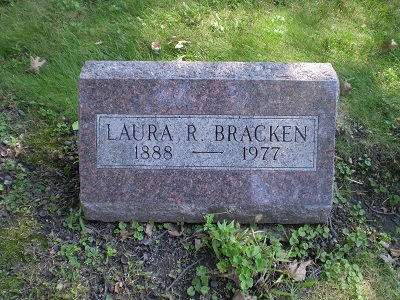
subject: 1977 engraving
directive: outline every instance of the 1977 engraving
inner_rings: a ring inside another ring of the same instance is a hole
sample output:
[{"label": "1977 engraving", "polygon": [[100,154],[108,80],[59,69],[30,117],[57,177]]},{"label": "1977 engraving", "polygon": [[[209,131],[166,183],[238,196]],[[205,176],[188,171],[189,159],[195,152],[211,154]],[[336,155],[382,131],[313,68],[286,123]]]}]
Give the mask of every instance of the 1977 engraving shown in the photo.
[{"label": "1977 engraving", "polygon": [[221,169],[244,170],[316,170],[318,117],[314,116],[236,116],[214,115],[108,115],[102,114],[97,116],[97,168],[104,168],[175,169]]}]

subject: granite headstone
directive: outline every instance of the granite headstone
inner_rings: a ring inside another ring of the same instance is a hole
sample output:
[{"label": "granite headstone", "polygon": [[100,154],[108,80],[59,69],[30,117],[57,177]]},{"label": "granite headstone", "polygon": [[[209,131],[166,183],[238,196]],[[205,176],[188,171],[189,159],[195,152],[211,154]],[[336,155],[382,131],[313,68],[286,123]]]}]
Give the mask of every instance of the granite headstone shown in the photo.
[{"label": "granite headstone", "polygon": [[331,210],[333,193],[335,121],[339,87],[338,79],[331,65],[326,63],[158,62],[114,62],[88,61],[83,68],[79,80],[79,142],[81,201],[86,217],[93,220],[116,221],[203,222],[206,214],[214,213],[221,219],[234,219],[240,222],[279,223],[317,223],[326,221]]}]

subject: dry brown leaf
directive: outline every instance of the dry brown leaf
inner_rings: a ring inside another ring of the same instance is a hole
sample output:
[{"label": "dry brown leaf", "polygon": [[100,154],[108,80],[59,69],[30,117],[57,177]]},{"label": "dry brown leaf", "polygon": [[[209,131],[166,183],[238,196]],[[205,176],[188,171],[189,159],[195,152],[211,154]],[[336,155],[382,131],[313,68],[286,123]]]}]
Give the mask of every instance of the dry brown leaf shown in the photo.
[{"label": "dry brown leaf", "polygon": [[120,259],[122,264],[123,264],[125,265],[129,263],[129,256],[128,256],[124,254],[122,254]]},{"label": "dry brown leaf", "polygon": [[232,299],[233,300],[246,300],[244,293],[240,290],[236,290],[234,295]]},{"label": "dry brown leaf", "polygon": [[123,283],[119,281],[115,283],[114,288],[114,292],[115,294],[119,294],[120,292],[120,288],[122,288],[123,284]]},{"label": "dry brown leaf", "polygon": [[153,224],[147,223],[146,225],[145,232],[149,239],[150,237],[151,239],[152,234]]},{"label": "dry brown leaf", "polygon": [[15,148],[14,146],[15,157],[17,157],[21,154],[23,150],[22,147],[20,143],[16,143]]},{"label": "dry brown leaf", "polygon": [[197,239],[197,237],[194,241],[195,249],[198,250],[201,246],[201,239]]},{"label": "dry brown leaf", "polygon": [[175,45],[175,49],[183,49],[186,45],[190,43],[190,41],[180,40],[182,41],[177,41],[179,42]]},{"label": "dry brown leaf", "polygon": [[381,259],[382,259],[386,262],[388,263],[392,263],[396,261],[397,259],[398,258],[394,259],[388,254],[381,254],[379,255]]},{"label": "dry brown leaf", "polygon": [[391,250],[390,248],[390,252],[392,256],[392,257],[397,258],[399,258],[400,256],[400,249],[396,249],[392,248]]},{"label": "dry brown leaf", "polygon": [[60,282],[59,282],[56,287],[56,289],[60,291],[66,288],[68,288],[72,285],[70,283],[62,282],[64,283]]},{"label": "dry brown leaf", "polygon": [[3,150],[0,152],[0,156],[2,157],[6,157],[11,153],[10,149],[5,149],[7,150]]},{"label": "dry brown leaf", "polygon": [[291,276],[292,274],[292,280],[295,282],[304,281],[306,277],[306,267],[313,263],[312,259],[299,264],[297,263],[291,263],[288,268],[288,271]]},{"label": "dry brown leaf", "polygon": [[183,226],[172,224],[170,224],[168,230],[168,234],[172,236],[177,237],[182,236],[184,230]]},{"label": "dry brown leaf", "polygon": [[39,73],[39,68],[47,61],[45,60],[39,61],[40,59],[40,57],[32,58],[34,57],[30,56],[30,68],[26,70],[26,72]]},{"label": "dry brown leaf", "polygon": [[234,282],[236,286],[240,286],[241,282],[239,276],[235,270],[231,265],[228,269],[227,275],[226,278],[228,278],[233,281],[234,281]]},{"label": "dry brown leaf", "polygon": [[167,293],[166,291],[165,296],[168,300],[176,300],[175,296],[168,292]]},{"label": "dry brown leaf", "polygon": [[352,88],[352,86],[345,80],[339,80],[340,84],[340,94],[343,95],[349,92]]},{"label": "dry brown leaf", "polygon": [[151,46],[152,50],[156,53],[159,53],[161,49],[161,47],[159,43],[157,42],[152,42]]},{"label": "dry brown leaf", "polygon": [[389,41],[383,41],[381,47],[384,50],[388,51],[392,51],[396,49],[397,47],[397,43],[393,40],[395,39],[391,39],[390,43]]},{"label": "dry brown leaf", "polygon": [[66,286],[62,283],[58,283],[56,287],[57,290],[60,291],[64,289],[65,287]]},{"label": "dry brown leaf", "polygon": [[133,233],[130,233],[124,229],[122,229],[119,234],[119,241],[123,242],[129,237],[133,235]]},{"label": "dry brown leaf", "polygon": [[257,300],[257,297],[255,296],[247,296],[240,290],[236,290],[234,295],[232,299],[233,300]]},{"label": "dry brown leaf", "polygon": [[296,274],[295,273],[297,269],[299,264],[296,262],[294,262],[290,264],[289,265],[287,268],[287,270],[289,274],[290,275]]},{"label": "dry brown leaf", "polygon": [[263,217],[263,215],[261,214],[259,214],[255,216],[254,222],[256,223],[260,222]]},{"label": "dry brown leaf", "polygon": [[141,288],[140,293],[139,299],[142,300],[148,299],[147,296],[147,291],[146,289],[142,289]]}]

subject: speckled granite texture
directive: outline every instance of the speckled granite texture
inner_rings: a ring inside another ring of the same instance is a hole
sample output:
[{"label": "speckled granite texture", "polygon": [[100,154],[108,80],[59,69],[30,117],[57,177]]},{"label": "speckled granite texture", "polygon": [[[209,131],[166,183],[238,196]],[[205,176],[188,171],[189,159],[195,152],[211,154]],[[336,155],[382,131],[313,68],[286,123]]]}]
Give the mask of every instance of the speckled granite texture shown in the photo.
[{"label": "speckled granite texture", "polygon": [[[330,64],[302,63],[283,64],[279,63],[242,63],[226,62],[216,63],[194,62],[114,62],[88,61],[83,68],[79,80],[79,142],[81,201],[86,217],[93,220],[108,221],[145,221],[152,220],[156,222],[203,222],[206,214],[213,213],[222,219],[235,219],[240,222],[279,223],[293,224],[326,222],[331,209],[333,193],[335,119],[339,88],[338,77]],[[238,170],[99,168],[97,162],[97,116],[108,115],[215,115],[238,116],[316,116],[318,120],[316,151],[316,170],[306,171],[284,170]]]}]

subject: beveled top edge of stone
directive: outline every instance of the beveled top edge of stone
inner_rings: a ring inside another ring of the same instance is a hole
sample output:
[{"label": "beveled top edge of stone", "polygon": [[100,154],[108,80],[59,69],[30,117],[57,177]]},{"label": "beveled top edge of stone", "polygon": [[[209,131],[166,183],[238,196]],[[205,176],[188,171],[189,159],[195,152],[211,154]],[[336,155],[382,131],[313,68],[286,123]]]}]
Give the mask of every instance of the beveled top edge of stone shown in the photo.
[{"label": "beveled top edge of stone", "polygon": [[338,81],[337,75],[330,63],[286,63],[264,62],[188,62],[122,61],[87,61],[83,67],[80,76],[80,80],[89,79],[191,79],[248,80],[282,80],[305,81]]}]

